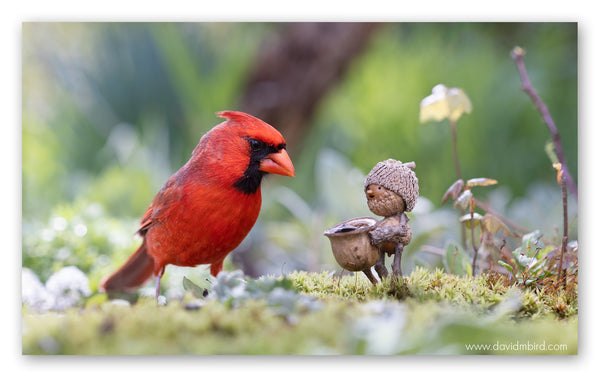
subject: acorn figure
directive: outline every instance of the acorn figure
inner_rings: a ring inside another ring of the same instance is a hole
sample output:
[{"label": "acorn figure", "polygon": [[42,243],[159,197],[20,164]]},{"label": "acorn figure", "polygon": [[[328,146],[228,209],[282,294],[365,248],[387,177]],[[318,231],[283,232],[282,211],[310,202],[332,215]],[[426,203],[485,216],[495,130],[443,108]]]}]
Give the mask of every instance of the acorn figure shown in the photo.
[{"label": "acorn figure", "polygon": [[325,231],[324,235],[329,238],[334,256],[339,265],[343,268],[350,271],[362,271],[373,284],[377,284],[377,279],[372,275],[371,268],[379,260],[380,252],[379,248],[372,243],[369,232],[378,221],[370,217],[361,217],[348,220],[333,227]]},{"label": "acorn figure", "polygon": [[409,218],[405,213],[413,210],[419,193],[418,180],[413,170],[417,165],[413,162],[403,163],[392,158],[378,163],[367,176],[364,182],[364,188],[369,209],[376,215],[385,217],[376,223],[369,233],[372,244],[378,247],[380,251],[379,259],[374,266],[376,271],[380,278],[384,278],[388,273],[385,263],[385,254],[394,255],[392,266],[394,276],[402,277],[401,260],[403,248],[412,240],[412,231],[408,224]]}]

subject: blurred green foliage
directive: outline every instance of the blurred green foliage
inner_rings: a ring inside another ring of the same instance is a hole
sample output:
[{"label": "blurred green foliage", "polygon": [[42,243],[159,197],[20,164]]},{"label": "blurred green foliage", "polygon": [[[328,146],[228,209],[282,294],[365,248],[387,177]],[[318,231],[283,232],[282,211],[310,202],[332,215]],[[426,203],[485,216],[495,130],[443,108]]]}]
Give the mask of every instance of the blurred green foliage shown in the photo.
[{"label": "blurred green foliage", "polygon": [[133,234],[136,228],[137,220],[130,217],[108,217],[101,204],[79,201],[71,205],[62,205],[55,208],[48,219],[41,220],[33,218],[23,220],[23,255],[22,260],[23,266],[34,270],[42,281],[46,281],[51,274],[66,266],[75,265],[87,274],[94,289],[102,276],[107,274],[117,267],[117,263],[122,263],[132,252],[140,241],[135,239]]},{"label": "blurred green foliage", "polygon": [[[473,111],[458,121],[458,149],[463,174],[468,177],[486,176],[497,179],[499,188],[488,193],[496,211],[514,213],[523,226],[550,231],[561,222],[559,186],[552,186],[555,174],[543,148],[550,136],[536,109],[520,88],[519,77],[508,52],[517,44],[527,50],[525,59],[533,84],[548,106],[561,133],[569,170],[577,175],[577,23],[410,23],[381,25],[368,48],[350,67],[343,79],[321,103],[300,151],[293,157],[298,176],[292,180],[266,179],[262,215],[245,245],[260,246],[253,260],[263,272],[282,272],[282,266],[312,269],[337,268],[321,231],[349,217],[369,215],[362,190],[362,178],[378,161],[389,158],[416,162],[423,206],[415,212],[411,224],[415,236],[403,259],[407,272],[419,264],[430,266],[442,265],[441,257],[417,252],[426,243],[441,248],[458,230],[454,213],[437,205],[447,187],[455,180],[449,126],[445,123],[418,124],[419,103],[438,82],[463,89],[472,101]],[[200,136],[220,121],[213,113],[226,109],[235,109],[247,74],[259,49],[282,25],[266,23],[24,23],[23,28],[22,152],[23,176],[23,264],[44,277],[68,262],[97,277],[134,250],[135,240],[114,245],[111,234],[126,234],[132,239],[139,219],[164,181],[188,159]],[[69,228],[43,238],[57,216],[67,220]],[[84,221],[88,232],[82,238],[67,232],[79,221]],[[93,265],[101,255],[108,255],[116,261],[101,260],[104,267]],[[576,228],[576,205],[570,205],[570,219]],[[97,217],[85,215],[90,207],[102,209]],[[535,202],[538,190],[549,193],[542,202]]]},{"label": "blurred green foliage", "polygon": [[472,101],[473,113],[464,115],[458,122],[458,152],[464,177],[484,176],[497,179],[500,185],[510,188],[512,195],[522,196],[531,183],[539,181],[552,182],[551,165],[543,149],[550,135],[538,112],[520,87],[520,79],[509,53],[516,44],[527,50],[525,61],[532,81],[558,125],[570,169],[577,170],[577,24],[479,24],[463,23],[442,24],[417,23],[393,25],[376,35],[369,50],[354,65],[345,80],[322,106],[317,123],[329,131],[331,136],[322,143],[330,143],[349,156],[361,170],[368,172],[376,162],[388,158],[417,162],[416,174],[419,178],[420,194],[438,203],[447,187],[454,181],[451,136],[447,122],[419,124],[419,103],[439,83],[463,89]]}]

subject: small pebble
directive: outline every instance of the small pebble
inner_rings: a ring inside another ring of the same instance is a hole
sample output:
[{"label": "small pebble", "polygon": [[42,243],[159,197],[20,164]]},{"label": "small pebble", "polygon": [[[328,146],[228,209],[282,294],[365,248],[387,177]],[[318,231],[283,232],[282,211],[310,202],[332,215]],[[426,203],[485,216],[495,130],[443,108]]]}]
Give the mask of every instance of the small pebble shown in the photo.
[{"label": "small pebble", "polygon": [[187,303],[184,308],[185,308],[185,310],[195,311],[200,309],[205,305],[205,301],[202,299],[197,299]]}]

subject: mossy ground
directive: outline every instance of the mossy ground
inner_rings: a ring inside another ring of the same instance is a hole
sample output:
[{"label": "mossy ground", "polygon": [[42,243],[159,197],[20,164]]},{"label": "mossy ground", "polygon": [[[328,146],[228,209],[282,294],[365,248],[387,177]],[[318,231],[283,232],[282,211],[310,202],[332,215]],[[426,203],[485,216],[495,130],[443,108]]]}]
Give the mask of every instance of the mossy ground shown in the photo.
[{"label": "mossy ground", "polygon": [[[400,284],[394,285],[389,279],[374,287],[362,274],[339,277],[328,272],[318,273],[294,272],[288,275],[298,293],[315,297],[323,304],[314,310],[299,306],[284,315],[268,305],[264,299],[244,301],[240,306],[217,300],[204,300],[201,305],[188,305],[199,300],[187,293],[183,300],[172,300],[165,306],[158,306],[153,298],[141,298],[135,305],[127,306],[108,301],[89,300],[85,308],[72,309],[62,313],[35,313],[27,308],[23,308],[23,354],[446,354],[504,354],[577,354],[577,285],[571,285],[567,289],[521,288],[510,284],[499,275],[485,274],[475,277],[463,277],[417,268]],[[561,345],[560,349],[548,350],[550,345]],[[472,344],[479,345],[480,349],[467,349]]]}]

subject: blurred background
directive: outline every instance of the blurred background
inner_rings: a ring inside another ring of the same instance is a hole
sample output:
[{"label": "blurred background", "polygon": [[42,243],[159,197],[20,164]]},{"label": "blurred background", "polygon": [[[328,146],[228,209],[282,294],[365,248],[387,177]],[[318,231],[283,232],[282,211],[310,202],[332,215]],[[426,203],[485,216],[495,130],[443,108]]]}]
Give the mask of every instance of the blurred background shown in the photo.
[{"label": "blurred background", "polygon": [[[520,78],[509,53],[516,44],[526,49],[525,61],[532,83],[549,109],[560,132],[569,169],[577,181],[577,23],[23,23],[22,34],[22,166],[23,267],[30,268],[43,280],[63,266],[75,265],[87,274],[94,290],[100,278],[121,264],[141,241],[133,236],[145,209],[167,178],[186,162],[201,136],[222,120],[214,115],[219,110],[248,111],[279,129],[286,139],[297,174],[293,179],[270,176],[263,182],[263,208],[256,226],[239,248],[226,259],[225,269],[241,268],[250,276],[287,273],[296,269],[340,271],[322,231],[351,217],[370,216],[363,191],[363,178],[377,162],[389,158],[416,162],[421,197],[410,215],[413,239],[403,253],[403,272],[420,265],[433,268],[442,264],[441,251],[449,240],[460,240],[458,213],[451,203],[441,204],[442,194],[456,180],[448,121],[419,124],[419,103],[439,83],[464,89],[474,108],[458,121],[458,150],[463,178],[487,177],[498,180],[498,185],[474,189],[475,196],[526,230],[540,229],[548,239],[560,239],[562,226],[561,194],[552,165],[544,149],[551,135],[529,97],[520,88]],[[168,267],[165,284],[181,284],[181,274],[203,276],[207,268],[188,269]],[[570,239],[577,239],[577,203],[569,196]]]}]

